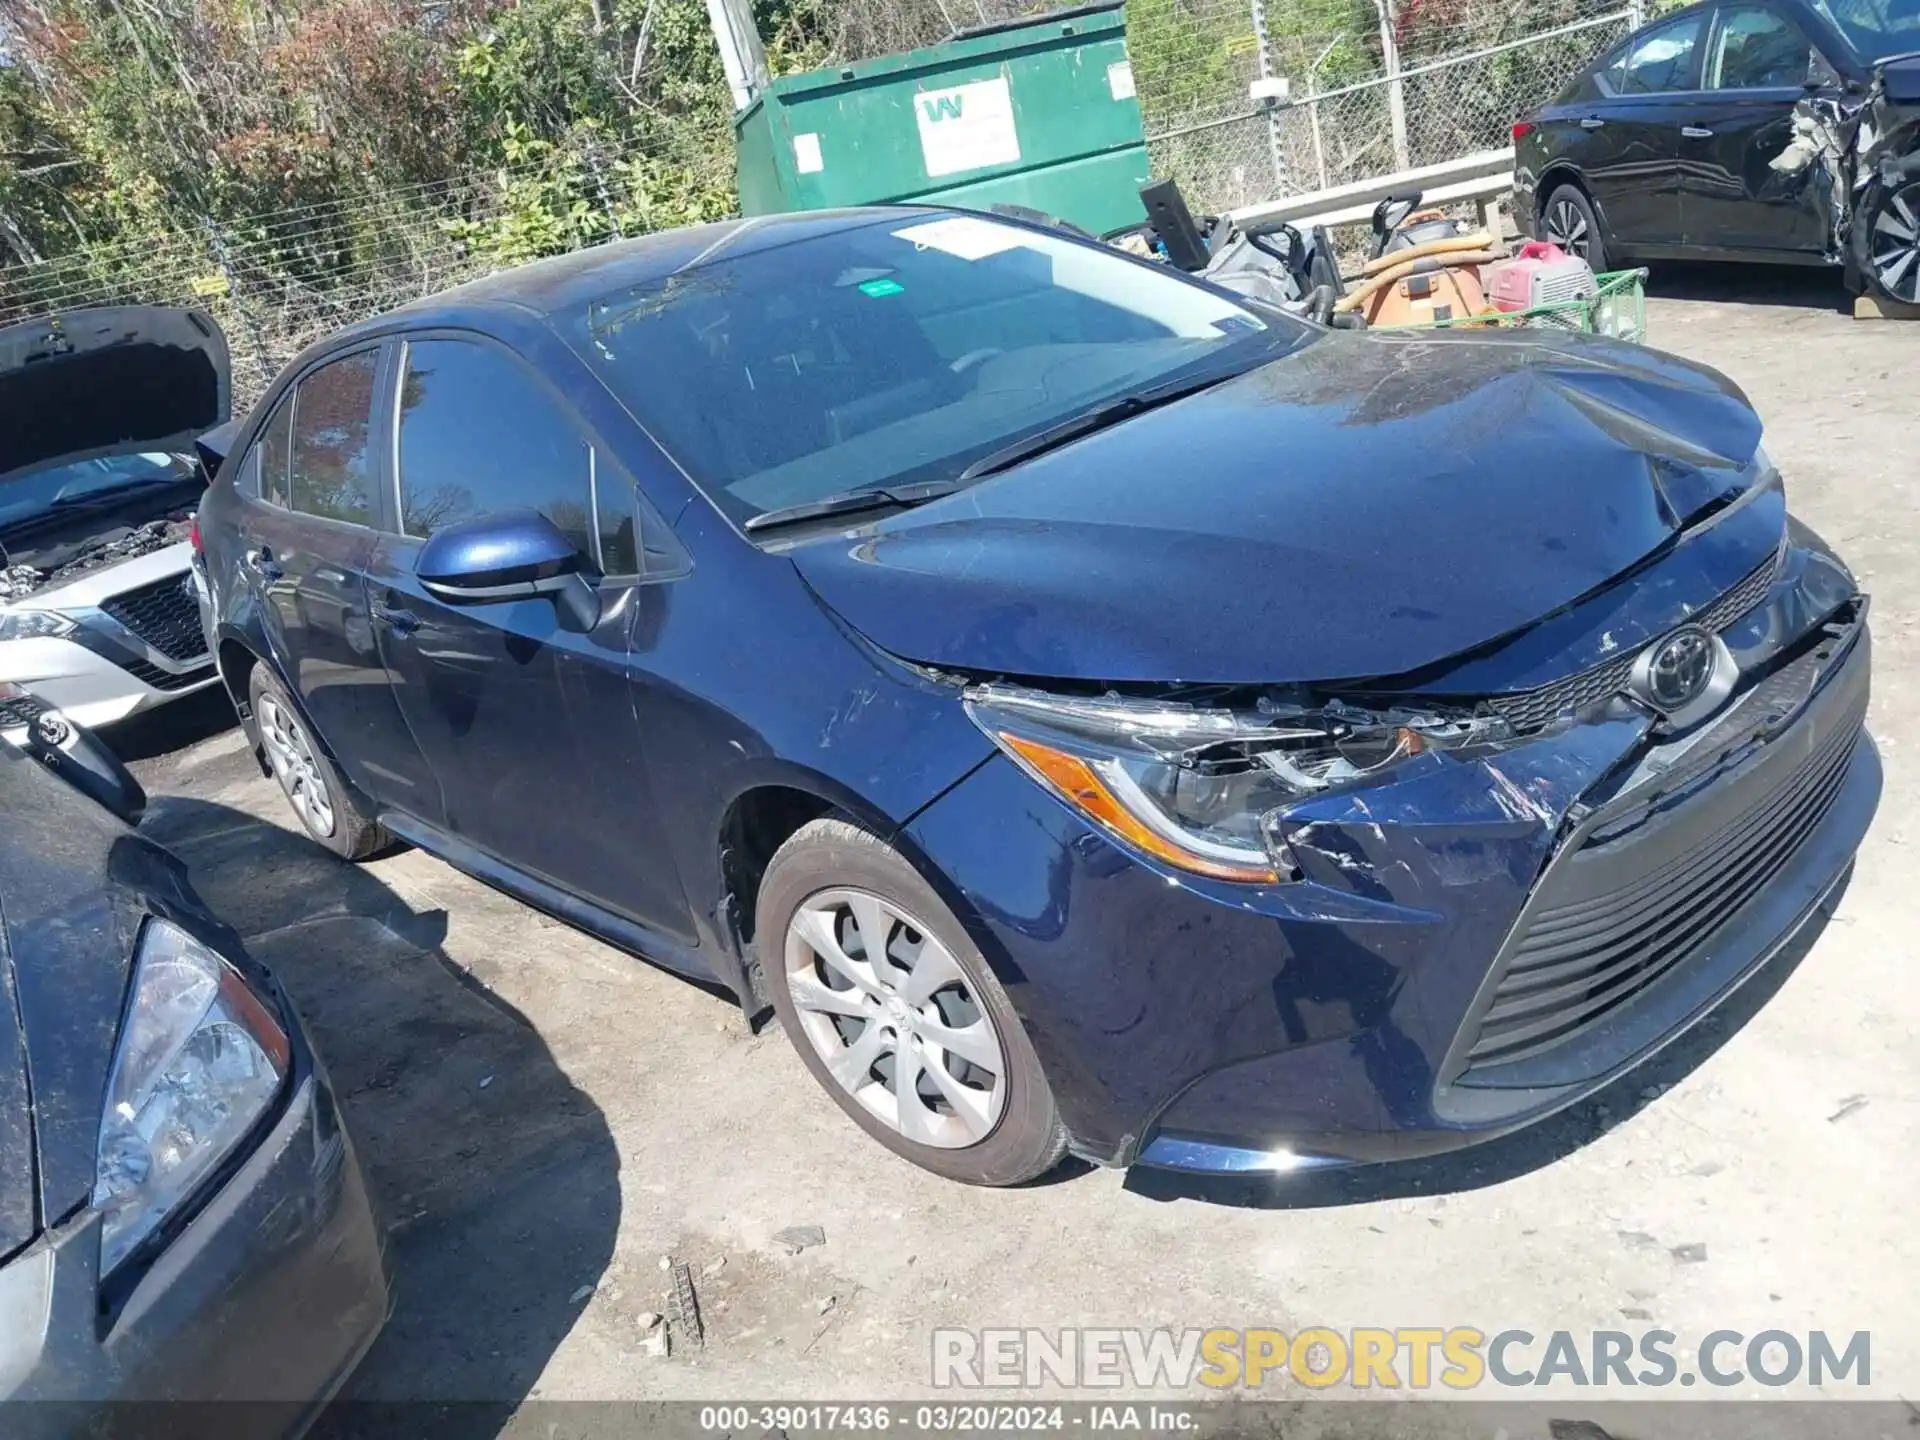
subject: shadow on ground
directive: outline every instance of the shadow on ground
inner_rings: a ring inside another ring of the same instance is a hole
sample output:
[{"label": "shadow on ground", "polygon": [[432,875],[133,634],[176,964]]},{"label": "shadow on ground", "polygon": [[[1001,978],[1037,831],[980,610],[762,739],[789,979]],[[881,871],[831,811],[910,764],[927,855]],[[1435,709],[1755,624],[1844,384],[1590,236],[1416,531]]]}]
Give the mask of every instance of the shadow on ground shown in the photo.
[{"label": "shadow on ground", "polygon": [[1850,312],[1853,304],[1838,268],[1736,263],[1650,262],[1646,291],[1649,298],[1720,303],[1739,303]]},{"label": "shadow on ground", "polygon": [[599,1279],[612,1258],[621,1209],[618,1156],[601,1110],[569,1081],[527,1019],[471,978],[445,951],[446,912],[415,913],[370,871],[338,861],[305,838],[226,806],[174,795],[154,800],[142,829],[187,861],[197,888],[287,988],[329,1073],[387,1226],[395,1308],[384,1332],[314,1434],[323,1436],[492,1434],[531,1389],[585,1303],[573,1296]]},{"label": "shadow on ground", "polygon": [[237,725],[237,714],[223,686],[216,685],[101,729],[100,735],[123,761],[130,763],[151,759],[182,749]]},{"label": "shadow on ground", "polygon": [[1819,939],[1852,878],[1850,869],[1807,926],[1717,1009],[1666,1048],[1584,1100],[1532,1126],[1496,1140],[1427,1159],[1287,1177],[1210,1177],[1136,1167],[1128,1172],[1125,1188],[1147,1198],[1161,1200],[1192,1199],[1244,1208],[1311,1209],[1470,1191],[1505,1182],[1559,1161],[1628,1120],[1707,1061],[1779,991]]}]

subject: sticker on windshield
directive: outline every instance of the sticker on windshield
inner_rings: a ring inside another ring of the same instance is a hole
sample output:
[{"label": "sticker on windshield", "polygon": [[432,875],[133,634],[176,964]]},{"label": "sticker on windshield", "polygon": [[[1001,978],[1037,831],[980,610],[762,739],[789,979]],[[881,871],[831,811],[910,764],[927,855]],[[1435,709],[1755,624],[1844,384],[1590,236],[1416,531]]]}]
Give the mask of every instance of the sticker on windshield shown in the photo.
[{"label": "sticker on windshield", "polygon": [[970,217],[958,216],[915,224],[893,232],[895,238],[907,240],[919,248],[938,250],[971,262],[1026,245],[1026,236],[1017,229]]},{"label": "sticker on windshield", "polygon": [[884,277],[863,282],[856,287],[864,294],[872,298],[879,298],[903,293],[905,287],[896,280]]}]

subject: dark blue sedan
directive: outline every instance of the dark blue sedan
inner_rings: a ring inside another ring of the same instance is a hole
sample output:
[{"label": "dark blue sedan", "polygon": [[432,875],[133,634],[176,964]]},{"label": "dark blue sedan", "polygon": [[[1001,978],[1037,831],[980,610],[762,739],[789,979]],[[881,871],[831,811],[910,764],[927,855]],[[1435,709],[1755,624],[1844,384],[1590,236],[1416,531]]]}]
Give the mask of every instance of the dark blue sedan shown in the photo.
[{"label": "dark blue sedan", "polygon": [[1207,1170],[1286,1170],[1426,1154],[1514,1129],[1595,1090],[1696,1022],[1804,927],[1846,871],[1878,799],[1879,765],[1863,727],[1870,664],[1865,600],[1845,566],[1789,513],[1755,413],[1724,377],[1658,352],[1568,335],[1330,333],[1090,242],[979,214],[897,208],[763,218],[657,235],[503,273],[333,336],[293,363],[238,430],[199,517],[209,636],[248,733],[314,839],[351,860],[404,840],[652,961],[773,1008],[824,1091],[882,1144],[952,1179],[1006,1185],[1043,1174],[1064,1155]]}]

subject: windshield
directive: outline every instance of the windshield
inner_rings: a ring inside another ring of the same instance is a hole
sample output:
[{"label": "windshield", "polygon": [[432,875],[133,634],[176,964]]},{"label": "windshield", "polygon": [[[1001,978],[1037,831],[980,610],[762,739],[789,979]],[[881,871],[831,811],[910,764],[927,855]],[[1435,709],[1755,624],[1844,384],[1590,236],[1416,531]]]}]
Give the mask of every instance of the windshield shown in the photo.
[{"label": "windshield", "polygon": [[0,529],[17,526],[76,503],[110,502],[113,491],[135,489],[158,484],[183,483],[196,477],[195,461],[186,456],[157,451],[105,457],[50,466],[8,479],[0,488]]},{"label": "windshield", "polygon": [[1813,0],[1814,7],[1840,31],[1863,59],[1871,62],[1920,49],[1920,0]]},{"label": "windshield", "polygon": [[1271,312],[1258,315],[1233,299],[1099,246],[974,216],[903,214],[762,250],[713,257],[648,285],[601,297],[561,320],[563,329],[616,395],[735,522],[843,492],[957,477],[974,460],[1098,404],[1199,370],[1254,366],[1319,332]]}]

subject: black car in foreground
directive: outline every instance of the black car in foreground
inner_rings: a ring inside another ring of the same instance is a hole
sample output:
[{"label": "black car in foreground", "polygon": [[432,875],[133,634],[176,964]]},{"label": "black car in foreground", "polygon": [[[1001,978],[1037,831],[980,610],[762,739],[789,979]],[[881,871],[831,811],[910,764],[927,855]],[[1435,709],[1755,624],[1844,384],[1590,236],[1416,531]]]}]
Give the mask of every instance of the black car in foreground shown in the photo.
[{"label": "black car in foreground", "polygon": [[0,1176],[0,1433],[95,1434],[95,1407],[111,1402],[252,1400],[249,1426],[298,1431],[339,1385],[382,1327],[389,1303],[382,1242],[364,1181],[326,1080],[281,990],[195,895],[180,861],[130,827],[144,801],[137,784],[97,742],[53,713],[40,715],[21,745],[0,742]]},{"label": "black car in foreground", "polygon": [[1920,299],[1920,0],[1888,0],[1870,6],[1848,0],[1724,0],[1689,7],[1631,35],[1596,62],[1554,101],[1515,124],[1515,218],[1524,232],[1545,236],[1603,270],[1627,260],[1681,258],[1845,265],[1852,283],[1909,304]]}]

